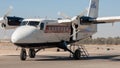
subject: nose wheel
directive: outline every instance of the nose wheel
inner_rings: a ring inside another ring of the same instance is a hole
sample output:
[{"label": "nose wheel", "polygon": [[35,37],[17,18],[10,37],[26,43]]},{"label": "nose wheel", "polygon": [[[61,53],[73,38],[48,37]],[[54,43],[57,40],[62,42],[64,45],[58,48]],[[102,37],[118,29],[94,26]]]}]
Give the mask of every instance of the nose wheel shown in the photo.
[{"label": "nose wheel", "polygon": [[26,61],[27,55],[26,50],[25,49],[21,49],[20,58],[20,59],[24,61],[25,59]]},{"label": "nose wheel", "polygon": [[35,50],[33,49],[29,49],[29,57],[31,58],[35,58],[36,54]]},{"label": "nose wheel", "polygon": [[[30,58],[35,58],[37,52],[41,50],[42,49],[34,50],[36,49],[31,49],[30,47],[28,54]],[[27,59],[27,55],[26,50],[27,49],[23,48],[22,47],[20,55],[20,59],[23,61]]]}]

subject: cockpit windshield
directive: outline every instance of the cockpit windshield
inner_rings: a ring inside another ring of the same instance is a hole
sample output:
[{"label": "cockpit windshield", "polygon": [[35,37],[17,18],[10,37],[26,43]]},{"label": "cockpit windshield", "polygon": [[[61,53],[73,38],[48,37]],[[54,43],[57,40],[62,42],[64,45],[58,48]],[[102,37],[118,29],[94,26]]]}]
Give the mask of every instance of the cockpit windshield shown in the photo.
[{"label": "cockpit windshield", "polygon": [[37,27],[39,24],[39,22],[37,21],[24,21],[20,24],[22,25],[26,25],[35,26]]},{"label": "cockpit windshield", "polygon": [[24,21],[20,24],[23,25],[27,25],[28,21]]},{"label": "cockpit windshield", "polygon": [[34,26],[38,26],[39,24],[39,22],[35,21],[29,21],[28,25]]}]

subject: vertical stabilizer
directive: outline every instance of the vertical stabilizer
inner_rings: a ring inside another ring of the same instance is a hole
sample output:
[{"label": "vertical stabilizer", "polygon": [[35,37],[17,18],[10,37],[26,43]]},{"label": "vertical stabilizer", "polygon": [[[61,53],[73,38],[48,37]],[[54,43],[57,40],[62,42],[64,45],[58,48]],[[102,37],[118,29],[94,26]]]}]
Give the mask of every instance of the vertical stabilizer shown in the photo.
[{"label": "vertical stabilizer", "polygon": [[99,4],[99,0],[90,0],[90,2],[88,10],[87,16],[95,18],[99,17],[98,16]]}]

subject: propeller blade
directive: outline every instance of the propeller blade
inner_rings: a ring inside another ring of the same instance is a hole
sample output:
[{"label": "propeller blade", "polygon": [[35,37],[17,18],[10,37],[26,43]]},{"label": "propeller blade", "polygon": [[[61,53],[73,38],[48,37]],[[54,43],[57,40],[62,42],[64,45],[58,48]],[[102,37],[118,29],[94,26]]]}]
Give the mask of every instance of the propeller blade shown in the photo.
[{"label": "propeller blade", "polygon": [[89,10],[87,8],[78,15],[72,18],[71,17],[72,23],[76,23],[76,25],[79,21],[80,17],[84,16],[87,12]]},{"label": "propeller blade", "polygon": [[14,7],[10,6],[9,7],[4,16],[4,17],[9,16],[9,15],[11,12],[13,8]]},{"label": "propeller blade", "polygon": [[88,11],[88,8],[87,8],[81,12],[79,16],[80,17],[84,16]]},{"label": "propeller blade", "polygon": [[66,15],[65,13],[59,12],[58,11],[58,15],[61,16],[66,19],[71,19],[71,17]]},{"label": "propeller blade", "polygon": [[80,18],[77,17],[81,17],[84,16],[85,13],[86,15],[87,9],[86,9],[80,13],[81,14],[72,18],[73,23],[72,21],[73,34],[70,36],[73,36],[73,40],[77,40],[77,35],[76,35],[80,30],[77,29],[79,28],[75,28],[75,23],[78,23],[78,19]]}]

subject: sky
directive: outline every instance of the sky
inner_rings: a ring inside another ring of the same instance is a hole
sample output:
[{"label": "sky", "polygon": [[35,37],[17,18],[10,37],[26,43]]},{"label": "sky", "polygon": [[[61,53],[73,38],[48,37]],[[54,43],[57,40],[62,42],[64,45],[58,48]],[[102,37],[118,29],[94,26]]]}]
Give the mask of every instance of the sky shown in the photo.
[{"label": "sky", "polygon": [[[85,8],[87,8],[89,4],[89,0],[0,0],[0,16],[3,16],[8,8],[9,6],[13,6],[13,9],[10,15],[14,16],[18,16],[26,18],[42,17],[43,19],[43,17],[52,18],[59,18],[58,12],[63,12],[67,15],[71,17],[76,16],[74,15],[79,15],[81,11],[82,12]],[[120,0],[100,0],[99,16],[101,17],[106,16],[120,16],[120,7],[119,9],[120,5]],[[112,24],[99,24],[98,27],[98,32],[94,35],[93,36],[94,38],[101,37],[115,37],[120,36],[120,23],[116,22],[118,23],[115,23],[112,27]],[[9,31],[3,31],[1,28],[0,30],[0,36],[1,34],[0,38],[7,37],[6,35],[9,33],[8,37],[13,32]]]}]

